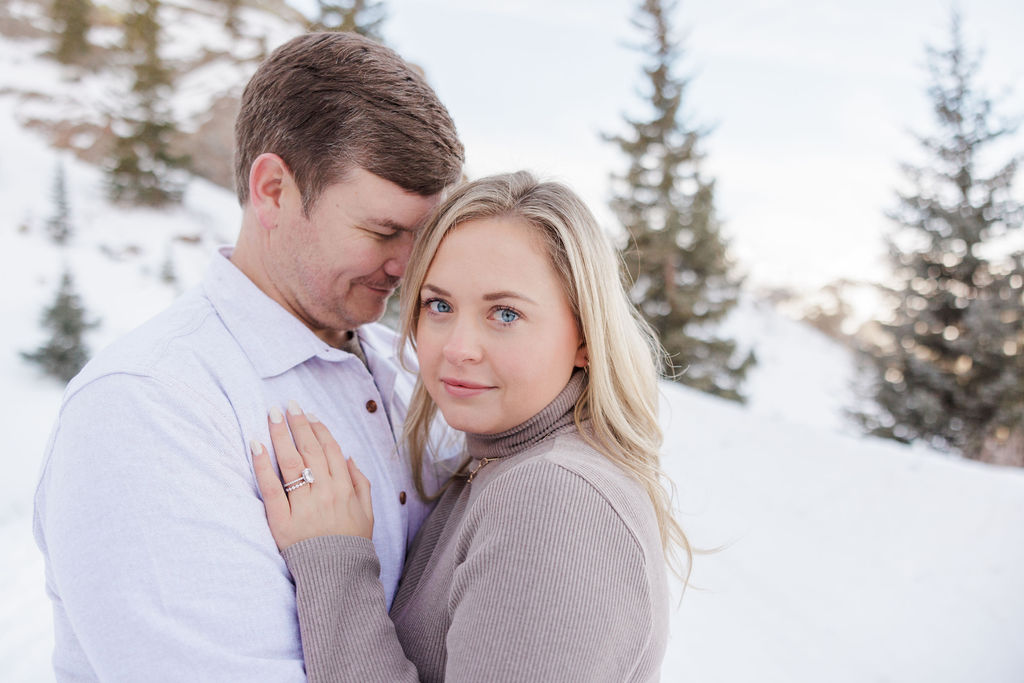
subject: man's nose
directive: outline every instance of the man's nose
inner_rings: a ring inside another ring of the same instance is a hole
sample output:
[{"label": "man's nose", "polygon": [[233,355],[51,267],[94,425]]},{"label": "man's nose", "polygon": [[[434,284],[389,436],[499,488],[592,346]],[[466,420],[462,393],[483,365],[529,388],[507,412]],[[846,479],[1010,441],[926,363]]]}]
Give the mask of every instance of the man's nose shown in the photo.
[{"label": "man's nose", "polygon": [[415,239],[415,233],[408,231],[402,231],[400,235],[395,237],[392,245],[392,250],[387,261],[384,263],[384,270],[390,277],[401,278],[404,274],[410,258]]}]

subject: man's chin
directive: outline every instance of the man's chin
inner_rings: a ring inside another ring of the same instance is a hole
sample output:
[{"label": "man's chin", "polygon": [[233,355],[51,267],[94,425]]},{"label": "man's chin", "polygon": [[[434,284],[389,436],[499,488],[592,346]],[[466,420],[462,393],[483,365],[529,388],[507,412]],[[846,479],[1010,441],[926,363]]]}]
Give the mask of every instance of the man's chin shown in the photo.
[{"label": "man's chin", "polygon": [[342,320],[348,328],[353,328],[366,324],[379,321],[385,314],[387,310],[387,305],[390,295],[386,296],[382,295],[374,298],[367,297],[367,300],[362,301],[356,306],[347,307],[342,316]]}]

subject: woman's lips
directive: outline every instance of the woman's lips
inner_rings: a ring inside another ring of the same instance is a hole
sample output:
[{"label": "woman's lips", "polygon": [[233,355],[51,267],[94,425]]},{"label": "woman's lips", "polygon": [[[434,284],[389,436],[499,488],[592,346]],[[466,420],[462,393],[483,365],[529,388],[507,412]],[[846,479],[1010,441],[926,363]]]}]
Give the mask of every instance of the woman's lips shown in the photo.
[{"label": "woman's lips", "polygon": [[441,382],[444,386],[447,392],[454,397],[461,398],[471,397],[479,395],[494,388],[494,387],[480,384],[465,380],[460,380],[452,378],[441,378]]}]

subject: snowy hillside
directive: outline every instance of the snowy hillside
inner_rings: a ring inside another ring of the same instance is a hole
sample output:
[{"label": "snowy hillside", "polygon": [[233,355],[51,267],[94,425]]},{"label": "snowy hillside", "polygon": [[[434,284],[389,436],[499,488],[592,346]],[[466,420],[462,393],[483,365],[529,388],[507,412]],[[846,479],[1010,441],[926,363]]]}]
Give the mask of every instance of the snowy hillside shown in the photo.
[{"label": "snowy hillside", "polygon": [[664,681],[846,683],[865,682],[1020,683],[1024,678],[1024,653],[1018,643],[1024,628],[1024,583],[1019,578],[1024,559],[1024,473],[804,426],[774,415],[754,413],[674,387],[665,387],[665,422],[669,427],[666,465],[678,485],[684,524],[696,546],[723,550],[696,559],[693,583],[676,615]]},{"label": "snowy hillside", "polygon": [[[1018,643],[1024,628],[1024,471],[995,468],[853,435],[840,418],[850,375],[850,358],[824,336],[765,307],[749,305],[729,322],[737,335],[756,350],[761,363],[749,379],[750,406],[742,408],[672,385],[663,386],[667,468],[677,484],[683,523],[696,546],[721,550],[697,557],[693,581],[674,616],[672,639],[663,677],[666,681],[839,683],[873,681],[1018,683],[1024,679],[1024,653]],[[102,173],[69,154],[55,152],[40,134],[21,127],[27,100],[12,94],[10,81],[60,83],[51,66],[33,57],[39,42],[0,40],[0,135],[0,266],[7,286],[0,288],[0,393],[5,407],[0,422],[5,441],[0,503],[0,681],[52,681],[48,660],[52,642],[49,604],[43,592],[42,562],[31,536],[31,501],[39,460],[63,389],[23,362],[18,352],[33,349],[44,339],[37,320],[54,293],[66,263],[89,312],[102,323],[88,339],[95,350],[144,320],[198,280],[214,247],[233,240],[240,214],[233,195],[201,179],[190,182],[183,206],[168,212],[114,209],[103,200]],[[47,239],[44,225],[53,212],[51,189],[57,164],[65,166],[75,237],[61,249]],[[169,261],[176,280],[162,279]],[[98,93],[114,84],[89,84]]]}]

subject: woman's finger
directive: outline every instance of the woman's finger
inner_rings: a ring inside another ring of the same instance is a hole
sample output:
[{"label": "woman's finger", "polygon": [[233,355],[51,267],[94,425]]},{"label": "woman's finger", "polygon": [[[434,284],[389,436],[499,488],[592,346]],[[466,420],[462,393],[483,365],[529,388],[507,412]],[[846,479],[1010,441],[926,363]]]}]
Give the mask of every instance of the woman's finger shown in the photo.
[{"label": "woman's finger", "polygon": [[270,435],[282,480],[287,483],[300,478],[302,471],[306,466],[293,441],[281,410],[275,406],[270,409],[268,416],[268,424]]},{"label": "woman's finger", "polygon": [[369,525],[369,528],[366,537],[372,539],[373,520],[374,522],[373,514],[371,490],[371,484],[367,477],[361,472],[353,459],[347,460],[347,467],[357,499]]},{"label": "woman's finger", "polygon": [[279,549],[283,549],[286,540],[287,528],[290,518],[290,505],[280,480],[271,465],[269,455],[264,446],[254,439],[250,442],[254,471],[259,489],[265,506],[268,523]]},{"label": "woman's finger", "polygon": [[318,439],[311,428],[308,418],[296,401],[292,400],[288,402],[287,420],[295,446],[302,458],[305,467],[309,467],[315,477],[321,477],[325,482],[330,478],[331,473],[322,448]]},{"label": "woman's finger", "polygon": [[348,472],[344,456],[340,447],[327,428],[315,415],[307,413],[306,416],[324,454],[329,469],[333,476],[338,477],[348,478]]}]

